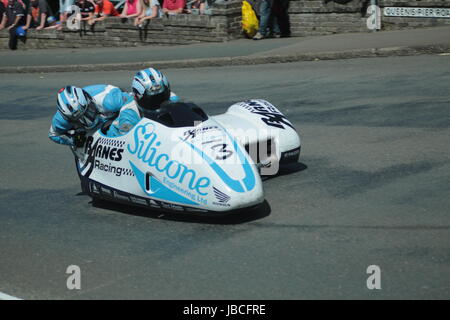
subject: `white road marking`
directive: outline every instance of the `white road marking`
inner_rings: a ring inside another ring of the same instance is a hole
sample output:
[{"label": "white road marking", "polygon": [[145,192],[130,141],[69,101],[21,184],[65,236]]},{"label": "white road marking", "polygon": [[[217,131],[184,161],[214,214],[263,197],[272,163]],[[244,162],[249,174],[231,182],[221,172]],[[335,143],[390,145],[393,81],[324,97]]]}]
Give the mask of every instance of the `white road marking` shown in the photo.
[{"label": "white road marking", "polygon": [[23,300],[21,299],[16,297],[0,292],[0,300]]}]

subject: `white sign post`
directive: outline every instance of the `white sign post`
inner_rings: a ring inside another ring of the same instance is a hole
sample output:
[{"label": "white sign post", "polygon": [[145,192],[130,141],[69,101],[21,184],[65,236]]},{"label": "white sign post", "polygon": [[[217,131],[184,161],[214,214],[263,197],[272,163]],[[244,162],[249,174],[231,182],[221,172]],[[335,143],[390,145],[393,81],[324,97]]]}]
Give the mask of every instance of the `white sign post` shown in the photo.
[{"label": "white sign post", "polygon": [[391,17],[405,17],[426,18],[450,18],[450,8],[430,8],[408,7],[384,7],[383,12],[384,16]]}]

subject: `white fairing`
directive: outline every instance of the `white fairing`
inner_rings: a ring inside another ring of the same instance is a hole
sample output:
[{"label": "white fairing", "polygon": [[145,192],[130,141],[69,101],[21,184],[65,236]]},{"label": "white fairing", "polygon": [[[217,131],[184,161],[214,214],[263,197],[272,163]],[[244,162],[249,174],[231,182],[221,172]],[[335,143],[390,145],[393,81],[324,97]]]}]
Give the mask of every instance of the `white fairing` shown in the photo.
[{"label": "white fairing", "polygon": [[222,212],[251,206],[261,203],[264,199],[261,179],[255,165],[246,152],[226,129],[212,117],[194,127],[169,128],[155,121],[143,118],[130,132],[123,136],[114,138],[107,137],[98,131],[88,138],[85,147],[76,151],[78,159],[78,170],[83,181],[88,184],[89,193],[95,197],[103,198],[156,208],[184,211],[213,211]]},{"label": "white fairing", "polygon": [[[253,99],[231,105],[226,113],[212,117],[221,124],[244,146],[250,146],[249,154],[250,153],[255,162],[276,164],[282,159],[282,156],[293,156],[298,158],[301,143],[300,138],[293,126],[278,109],[266,100],[258,99]],[[270,141],[275,145],[272,145],[272,154],[270,155],[261,150],[257,151],[255,147],[252,152],[252,147],[261,144],[266,141]],[[278,170],[278,166],[272,172],[271,174],[276,174]],[[257,162],[255,152],[258,156],[259,161]]]}]

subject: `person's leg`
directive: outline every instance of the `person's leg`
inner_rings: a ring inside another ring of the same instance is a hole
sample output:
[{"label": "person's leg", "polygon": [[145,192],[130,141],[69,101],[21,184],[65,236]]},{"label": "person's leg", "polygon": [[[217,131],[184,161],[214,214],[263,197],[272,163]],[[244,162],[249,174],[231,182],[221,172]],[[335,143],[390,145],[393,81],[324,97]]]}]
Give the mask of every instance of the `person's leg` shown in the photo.
[{"label": "person's leg", "polygon": [[264,37],[267,33],[267,29],[269,25],[269,23],[271,12],[271,1],[267,0],[263,0],[261,3],[260,10],[260,20],[259,31]]},{"label": "person's leg", "polygon": [[16,50],[17,48],[18,38],[16,32],[16,28],[14,27],[9,30],[10,35],[9,40],[9,48],[12,50]]},{"label": "person's leg", "polygon": [[279,1],[280,9],[277,16],[278,23],[282,37],[289,37],[291,33],[290,28],[290,24],[288,11],[289,7],[289,0],[277,0]]},{"label": "person's leg", "polygon": [[66,22],[68,17],[67,12],[67,6],[66,1],[62,0],[59,0],[59,18],[60,22],[56,27],[56,29],[61,30],[62,30],[63,24]]},{"label": "person's leg", "polygon": [[280,35],[281,34],[279,25],[277,16],[276,15],[272,13],[271,18],[270,28],[271,30],[271,34],[276,37],[279,37]]},{"label": "person's leg", "polygon": [[59,0],[60,6],[60,22],[57,26],[57,29],[62,29],[63,25],[67,20],[70,12],[72,12],[72,8],[71,10],[72,5],[74,5],[74,0]]},{"label": "person's leg", "polygon": [[60,20],[62,23],[66,21],[67,17],[65,14],[65,9],[64,0],[59,0],[59,8]]},{"label": "person's leg", "polygon": [[279,2],[276,0],[274,0],[272,5],[270,17],[269,22],[270,36],[277,37],[281,36],[280,35],[279,17],[278,19],[280,9]]},{"label": "person's leg", "polygon": [[265,37],[267,33],[267,29],[269,25],[270,16],[271,12],[271,6],[272,4],[270,0],[263,0],[260,5],[259,14],[260,12],[260,17],[259,28],[258,32],[253,39],[257,40],[261,39]]},{"label": "person's leg", "polygon": [[14,36],[10,30],[9,44],[8,42],[8,45],[10,50],[17,50],[17,37],[15,35]]}]

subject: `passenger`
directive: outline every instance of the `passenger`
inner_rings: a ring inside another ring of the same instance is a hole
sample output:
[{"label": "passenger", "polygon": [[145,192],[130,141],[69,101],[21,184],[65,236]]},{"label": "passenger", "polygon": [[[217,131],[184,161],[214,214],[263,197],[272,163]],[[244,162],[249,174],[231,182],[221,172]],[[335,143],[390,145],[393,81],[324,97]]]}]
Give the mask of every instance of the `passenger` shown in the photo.
[{"label": "passenger", "polygon": [[[49,133],[49,138],[56,143],[72,146],[80,146],[84,143],[83,138],[85,132],[99,129],[105,122],[114,119],[122,108],[128,104],[133,104],[133,98],[131,94],[124,92],[119,88],[111,85],[103,85],[99,84],[80,88],[73,86],[66,86],[59,90],[57,97],[57,111],[53,118]],[[72,130],[82,134],[76,135],[70,133]]]}]

